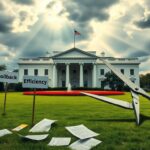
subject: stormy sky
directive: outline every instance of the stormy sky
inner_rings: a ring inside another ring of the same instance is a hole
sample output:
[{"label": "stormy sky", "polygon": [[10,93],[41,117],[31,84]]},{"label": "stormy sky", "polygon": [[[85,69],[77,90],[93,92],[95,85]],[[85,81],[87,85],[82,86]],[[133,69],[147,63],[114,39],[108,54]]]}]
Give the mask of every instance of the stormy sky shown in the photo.
[{"label": "stormy sky", "polygon": [[150,32],[150,0],[60,0],[41,0],[43,1],[35,0],[4,0],[0,2],[0,54],[1,64],[5,62],[9,68],[13,68],[17,67],[16,63],[18,58],[27,57],[32,57],[45,56],[47,51],[52,55],[52,51],[63,51],[73,47],[73,30],[75,29],[81,33],[81,36],[76,36],[76,47],[85,50],[93,50],[97,52],[97,55],[104,51],[106,56],[115,57],[138,57],[142,62],[140,66],[140,73],[150,72]]}]

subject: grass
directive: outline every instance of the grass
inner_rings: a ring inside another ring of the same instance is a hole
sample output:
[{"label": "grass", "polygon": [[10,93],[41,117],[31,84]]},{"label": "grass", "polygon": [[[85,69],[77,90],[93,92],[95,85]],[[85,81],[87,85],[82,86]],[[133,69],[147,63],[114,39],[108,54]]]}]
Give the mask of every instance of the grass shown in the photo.
[{"label": "grass", "polygon": [[[83,124],[92,130],[101,134],[96,138],[103,141],[103,143],[92,149],[95,150],[149,150],[150,146],[150,101],[149,101],[142,97],[140,97],[140,106],[142,117],[142,122],[140,126],[136,126],[135,121],[135,117],[133,111],[124,109],[105,103],[98,101],[86,96],[36,96],[36,102],[35,123],[39,122],[43,118],[53,119],[58,121],[55,126],[53,126],[49,133],[50,133],[49,137],[45,141],[39,142],[24,141],[16,134],[8,135],[0,138],[0,150],[58,150],[65,150],[70,149],[65,147],[48,147],[47,145],[52,137],[61,137],[63,136],[72,137],[72,142],[78,140],[68,132],[65,128],[65,126]],[[11,129],[17,126],[22,123],[26,123],[31,125],[32,100],[33,96],[25,96],[20,93],[8,93],[7,99],[6,116],[2,116],[0,113],[0,129],[5,129],[3,128]],[[126,95],[118,96],[110,96],[112,97],[128,101],[131,101],[130,93],[126,93]],[[0,108],[1,114],[3,111],[3,105],[4,93],[0,93]],[[27,136],[30,126],[29,127],[18,132]]]}]

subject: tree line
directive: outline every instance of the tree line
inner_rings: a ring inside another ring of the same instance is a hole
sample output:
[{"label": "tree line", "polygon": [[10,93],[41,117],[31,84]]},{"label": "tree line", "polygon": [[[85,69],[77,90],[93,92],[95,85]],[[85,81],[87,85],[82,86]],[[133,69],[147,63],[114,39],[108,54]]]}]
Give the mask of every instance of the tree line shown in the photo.
[{"label": "tree line", "polygon": [[148,74],[143,75],[145,74],[141,74],[140,77],[140,86],[147,91],[150,91],[150,73],[146,73]]}]

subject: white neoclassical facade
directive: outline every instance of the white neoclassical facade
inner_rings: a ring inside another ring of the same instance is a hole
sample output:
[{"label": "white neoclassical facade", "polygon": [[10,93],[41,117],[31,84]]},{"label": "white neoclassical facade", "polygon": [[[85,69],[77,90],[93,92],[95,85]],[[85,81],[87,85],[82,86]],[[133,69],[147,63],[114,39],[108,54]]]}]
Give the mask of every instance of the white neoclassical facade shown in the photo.
[{"label": "white neoclassical facade", "polygon": [[90,87],[96,88],[94,87],[101,88],[103,85],[103,81],[105,78],[105,74],[109,71],[110,71],[107,67],[107,66],[102,63],[101,58],[106,60],[117,68],[131,80],[138,85],[139,85],[139,67],[140,61],[136,58],[123,58],[105,57],[103,53],[102,56],[96,56],[96,52],[94,51],[84,51],[77,48],[72,48],[72,49],[61,52],[57,52],[52,56],[33,58],[20,58],[19,63],[18,61],[19,69],[19,80],[21,83],[24,75],[29,75],[48,76],[49,80],[49,87],[68,87],[69,83],[70,83],[72,87],[87,87],[92,88]]}]

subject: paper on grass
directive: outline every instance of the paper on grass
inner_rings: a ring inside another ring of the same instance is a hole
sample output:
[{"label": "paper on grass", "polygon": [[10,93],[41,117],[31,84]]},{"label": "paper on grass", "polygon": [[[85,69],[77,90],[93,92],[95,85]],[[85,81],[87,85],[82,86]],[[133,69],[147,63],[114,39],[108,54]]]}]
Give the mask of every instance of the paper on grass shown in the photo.
[{"label": "paper on grass", "polygon": [[67,137],[53,137],[49,143],[48,145],[51,146],[66,146],[70,144],[71,138]]},{"label": "paper on grass", "polygon": [[66,127],[67,130],[75,136],[81,139],[85,139],[94,137],[99,135],[99,134],[92,131],[83,125],[76,125],[78,126],[74,126]]},{"label": "paper on grass", "polygon": [[0,130],[0,137],[10,134],[12,134],[12,132],[11,132],[7,129],[4,129]]},{"label": "paper on grass", "polygon": [[42,120],[31,128],[29,131],[30,132],[35,132],[33,133],[38,132],[48,132],[50,130],[51,126],[55,121],[56,123],[56,120],[44,119]]},{"label": "paper on grass", "polygon": [[102,141],[92,138],[84,140],[80,140],[76,141],[69,146],[72,150],[89,150],[101,143]]},{"label": "paper on grass", "polygon": [[22,124],[18,126],[15,128],[11,130],[14,131],[18,131],[22,130],[22,129],[27,127],[29,125],[27,124]]},{"label": "paper on grass", "polygon": [[19,134],[19,136],[25,139],[32,140],[39,141],[43,140],[47,138],[49,134],[37,135],[28,135],[24,136]]}]

